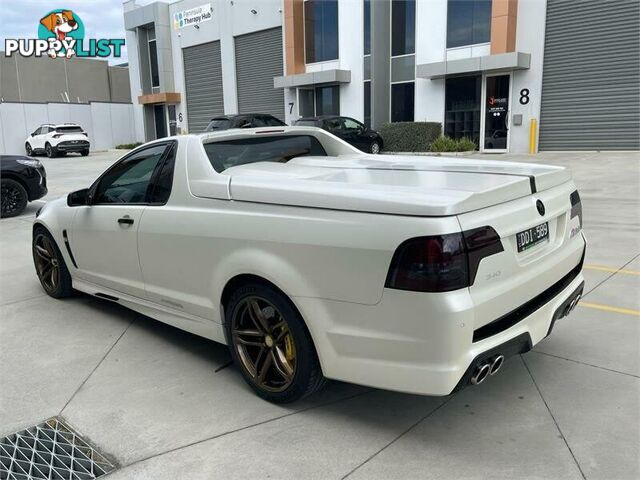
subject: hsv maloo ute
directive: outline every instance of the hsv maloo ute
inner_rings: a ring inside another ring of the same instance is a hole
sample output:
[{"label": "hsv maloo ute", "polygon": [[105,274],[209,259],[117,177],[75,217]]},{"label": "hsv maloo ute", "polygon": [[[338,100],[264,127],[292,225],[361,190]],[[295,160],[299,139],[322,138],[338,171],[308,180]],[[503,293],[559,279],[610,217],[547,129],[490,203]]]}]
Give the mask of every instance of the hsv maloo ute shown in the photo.
[{"label": "hsv maloo ute", "polygon": [[430,395],[446,395],[469,384],[478,384],[499,371],[505,358],[526,351],[550,334],[555,322],[573,309],[583,290],[582,268],[585,252],[580,198],[568,170],[560,167],[506,162],[410,156],[376,156],[362,153],[326,131],[311,127],[272,127],[166,138],[145,144],[120,159],[89,187],[43,206],[33,226],[33,255],[38,276],[46,292],[57,299],[77,290],[115,302],[186,331],[226,344],[245,379],[258,395],[273,402],[294,401],[319,389],[327,378],[398,391]]}]

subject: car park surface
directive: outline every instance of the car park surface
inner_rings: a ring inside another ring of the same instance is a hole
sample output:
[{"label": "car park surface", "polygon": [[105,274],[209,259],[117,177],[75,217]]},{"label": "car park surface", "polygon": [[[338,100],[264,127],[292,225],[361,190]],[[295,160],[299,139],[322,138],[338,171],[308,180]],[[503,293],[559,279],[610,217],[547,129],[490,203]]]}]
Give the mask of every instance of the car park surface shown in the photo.
[{"label": "car park surface", "polygon": [[[233,369],[224,346],[178,331],[113,304],[81,295],[59,303],[45,296],[34,275],[30,246],[31,224],[39,202],[29,205],[21,217],[0,220],[0,384],[11,387],[0,389],[0,436],[59,414],[121,465],[109,478],[226,478],[346,478],[637,478],[640,474],[638,462],[640,406],[639,315],[640,260],[639,219],[640,182],[637,153],[508,155],[509,159],[571,166],[583,203],[587,249],[585,298],[572,315],[558,322],[552,335],[528,354],[508,360],[499,376],[448,397],[419,397],[334,382],[318,396],[282,408],[255,398]],[[48,174],[49,193],[43,201],[86,186],[119,157],[116,151],[82,158],[42,159]]]}]

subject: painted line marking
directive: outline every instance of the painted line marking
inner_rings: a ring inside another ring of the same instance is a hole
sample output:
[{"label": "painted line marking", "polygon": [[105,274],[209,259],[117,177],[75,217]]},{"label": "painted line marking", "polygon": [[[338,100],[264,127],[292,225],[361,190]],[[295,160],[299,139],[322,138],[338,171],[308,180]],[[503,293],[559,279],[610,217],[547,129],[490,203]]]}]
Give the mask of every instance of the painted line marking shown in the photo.
[{"label": "painted line marking", "polygon": [[631,309],[616,307],[611,306],[602,304],[579,301],[578,305],[583,307],[595,309],[603,311],[611,312],[629,315],[636,316],[640,316],[640,310]]},{"label": "painted line marking", "polygon": [[640,271],[631,270],[623,269],[619,269],[612,267],[605,266],[601,265],[585,264],[584,267],[585,269],[592,270],[607,272],[619,274],[632,275],[640,276]]}]

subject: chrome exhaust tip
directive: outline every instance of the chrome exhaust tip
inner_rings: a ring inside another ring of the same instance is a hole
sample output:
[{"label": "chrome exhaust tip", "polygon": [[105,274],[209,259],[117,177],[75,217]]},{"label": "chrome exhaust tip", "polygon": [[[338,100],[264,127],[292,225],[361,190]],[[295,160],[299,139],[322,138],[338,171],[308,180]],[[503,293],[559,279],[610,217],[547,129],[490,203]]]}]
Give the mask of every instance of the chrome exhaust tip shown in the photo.
[{"label": "chrome exhaust tip", "polygon": [[505,359],[503,355],[497,355],[491,362],[489,374],[491,375],[495,375],[501,368],[503,364]]},{"label": "chrome exhaust tip", "polygon": [[482,383],[488,376],[490,372],[490,367],[489,363],[485,363],[478,367],[471,378],[471,384],[478,385]]}]

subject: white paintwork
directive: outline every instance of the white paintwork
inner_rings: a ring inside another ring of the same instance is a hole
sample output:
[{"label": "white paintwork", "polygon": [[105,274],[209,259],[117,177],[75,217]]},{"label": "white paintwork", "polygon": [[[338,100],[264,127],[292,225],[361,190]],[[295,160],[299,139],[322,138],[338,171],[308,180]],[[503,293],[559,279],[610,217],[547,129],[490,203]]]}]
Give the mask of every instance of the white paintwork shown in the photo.
[{"label": "white paintwork", "polygon": [[54,149],[60,142],[73,141],[89,141],[89,138],[83,133],[62,133],[55,131],[59,127],[77,127],[82,128],[78,125],[69,123],[58,125],[50,124],[38,126],[34,131],[43,127],[50,127],[54,129],[50,132],[34,135],[30,134],[25,140],[25,145],[29,144],[34,151],[44,151],[47,143],[51,145]]},{"label": "white paintwork", "polygon": [[[583,235],[570,235],[578,224],[569,220],[569,194],[576,188],[567,171],[558,167],[456,159],[367,156],[356,151],[346,143],[321,130],[308,127],[289,127],[273,134],[273,128],[237,130],[172,138],[178,143],[172,193],[165,206],[96,205],[70,208],[63,199],[47,203],[36,220],[51,232],[59,245],[63,245],[62,232],[65,228],[80,269],[74,268],[65,248],[60,248],[71,273],[75,289],[91,294],[101,293],[118,297],[121,304],[179,328],[225,343],[221,297],[227,283],[237,275],[252,274],[270,281],[288,295],[306,321],[326,377],[383,388],[423,394],[449,394],[477,355],[527,331],[535,344],[546,336],[553,312],[583,280],[582,275],[546,305],[511,328],[477,343],[470,342],[474,330],[523,304],[559,280],[578,263],[584,248]],[[383,288],[393,253],[404,240],[420,236],[451,233],[487,225],[493,226],[501,238],[505,251],[483,259],[472,287],[445,293],[420,293]],[[331,157],[295,158],[287,164],[258,163],[215,172],[207,159],[202,143],[261,135],[302,134],[315,135]],[[551,240],[520,254],[515,249],[515,233],[548,220]],[[533,196],[525,191],[529,181],[518,176],[524,173],[534,175],[540,191]],[[120,228],[115,220],[124,214],[136,219],[134,225]],[[535,199],[542,199],[548,209],[543,217],[536,212]]]}]

